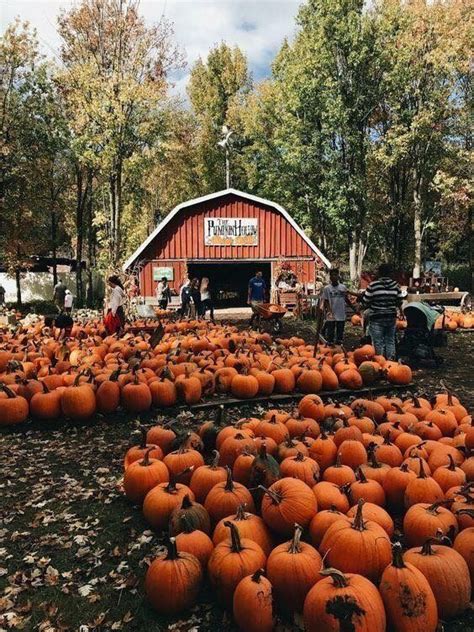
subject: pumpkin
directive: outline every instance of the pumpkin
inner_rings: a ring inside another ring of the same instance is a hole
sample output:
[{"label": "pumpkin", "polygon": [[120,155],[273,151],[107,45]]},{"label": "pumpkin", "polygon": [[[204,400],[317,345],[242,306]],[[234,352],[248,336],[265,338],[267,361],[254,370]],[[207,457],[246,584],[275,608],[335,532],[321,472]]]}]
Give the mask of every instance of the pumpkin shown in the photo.
[{"label": "pumpkin", "polygon": [[353,573],[359,573],[377,583],[383,571],[391,559],[391,546],[389,537],[380,525],[370,520],[366,521],[363,516],[363,506],[364,502],[360,499],[354,519],[349,524],[345,521],[336,521],[327,531],[320,545],[320,551],[331,566],[340,568],[344,572]]},{"label": "pumpkin", "polygon": [[386,373],[386,377],[391,384],[403,385],[407,385],[411,383],[412,379],[412,372],[411,368],[407,365],[399,363],[391,364]]},{"label": "pumpkin", "polygon": [[186,515],[186,522],[190,528],[197,529],[207,534],[211,532],[211,527],[209,515],[206,509],[199,503],[195,502],[190,499],[189,495],[185,495],[181,503],[181,506],[175,508],[170,515],[169,524],[169,534],[175,536],[181,532],[182,526],[181,518]]},{"label": "pumpkin", "polygon": [[162,450],[165,455],[172,450],[172,445],[176,438],[176,435],[173,430],[163,425],[157,425],[152,427],[148,430],[146,440],[148,444],[158,445]]},{"label": "pumpkin", "polygon": [[246,487],[250,487],[250,480],[253,462],[255,458],[255,454],[249,451],[244,448],[243,452],[236,459],[233,466],[232,471],[234,480],[246,486]]},{"label": "pumpkin", "polygon": [[395,444],[390,441],[390,436],[388,432],[384,438],[383,443],[376,447],[376,454],[377,460],[381,463],[386,464],[393,468],[401,465],[403,461],[403,455],[399,447]]},{"label": "pumpkin", "polygon": [[446,466],[442,466],[436,469],[432,475],[434,480],[440,485],[441,489],[445,492],[452,487],[459,485],[461,485],[466,482],[466,474],[461,468],[457,467],[451,454],[447,454],[450,463]]},{"label": "pumpkin", "polygon": [[52,419],[56,419],[60,417],[62,411],[61,406],[61,391],[58,389],[50,391],[45,382],[42,382],[42,392],[35,393],[30,400],[29,411],[32,417],[43,420]]},{"label": "pumpkin", "polygon": [[227,538],[229,533],[227,528],[224,522],[233,522],[239,530],[241,537],[250,539],[258,543],[268,557],[273,547],[273,538],[268,528],[261,517],[251,513],[245,512],[245,505],[240,505],[234,515],[224,518],[216,525],[213,535],[213,541],[215,545]]},{"label": "pumpkin", "polygon": [[391,629],[406,632],[436,632],[438,624],[438,610],[434,594],[425,576],[413,565],[403,559],[401,545],[397,543],[393,548],[393,557],[392,562],[384,571],[381,578],[379,590],[383,601],[387,617],[387,621]]},{"label": "pumpkin", "polygon": [[209,492],[205,500],[204,505],[214,523],[235,513],[241,504],[245,504],[252,513],[255,509],[253,499],[248,489],[243,485],[233,481],[231,469],[226,467],[227,474],[226,481],[216,484]]},{"label": "pumpkin", "polygon": [[258,437],[270,437],[278,444],[279,444],[286,440],[289,436],[289,431],[283,422],[277,420],[276,416],[273,416],[269,419],[263,419],[255,430],[255,435]]},{"label": "pumpkin", "polygon": [[153,607],[158,613],[168,615],[180,613],[193,605],[196,601],[202,580],[202,572],[200,563],[195,556],[185,552],[178,552],[174,538],[170,538],[167,545],[167,553],[155,559],[148,568],[145,580],[145,589],[148,599]]},{"label": "pumpkin", "polygon": [[[380,506],[370,502],[365,502],[364,507],[364,515],[365,519],[375,522],[381,526],[390,538],[391,538],[394,533],[394,523],[388,512]],[[353,519],[357,511],[358,505],[354,505],[346,514],[348,518]]]},{"label": "pumpkin", "polygon": [[208,563],[208,572],[209,578],[218,598],[223,604],[228,606],[232,603],[234,591],[241,580],[248,575],[265,566],[266,557],[260,546],[252,540],[245,538],[241,538],[238,529],[234,523],[226,521],[225,526],[230,529],[230,538],[220,542],[215,546]]},{"label": "pumpkin", "polygon": [[145,453],[143,459],[137,460],[130,464],[125,472],[123,483],[125,494],[130,501],[137,504],[141,504],[149,491],[159,483],[167,483],[169,480],[169,473],[165,464],[161,461],[154,458],[150,458],[154,449],[150,448]]},{"label": "pumpkin", "polygon": [[227,466],[232,467],[236,459],[243,451],[245,449],[249,452],[256,452],[253,440],[249,436],[242,433],[241,431],[236,434],[228,437],[220,446],[220,457],[219,464],[222,466]]},{"label": "pumpkin", "polygon": [[442,408],[438,408],[427,413],[425,417],[425,421],[434,423],[437,427],[438,426],[444,436],[453,436],[454,433],[458,426],[458,423],[454,414],[449,410]]},{"label": "pumpkin", "polygon": [[172,475],[176,476],[180,475],[180,479],[184,484],[189,485],[194,469],[204,465],[204,460],[201,454],[196,450],[184,447],[184,443],[179,449],[169,453],[164,457],[163,461]]},{"label": "pumpkin", "polygon": [[417,546],[421,546],[427,539],[435,537],[439,534],[448,536],[452,540],[458,531],[457,521],[453,513],[443,506],[444,501],[440,501],[432,504],[420,503],[411,506],[406,513],[403,522],[403,530],[408,545],[412,547]]},{"label": "pumpkin", "polygon": [[187,515],[183,515],[180,519],[181,524],[179,533],[176,537],[176,545],[178,552],[182,552],[189,553],[195,556],[199,561],[203,570],[207,568],[208,561],[214,548],[213,542],[207,534],[202,531],[195,529],[189,524]]},{"label": "pumpkin", "polygon": [[421,458],[419,458],[420,472],[417,478],[409,482],[405,490],[404,503],[407,509],[413,505],[420,503],[427,503],[432,504],[444,499],[444,495],[442,490],[438,483],[432,478],[426,475],[424,466]]},{"label": "pumpkin", "polygon": [[305,436],[311,437],[316,439],[320,434],[320,426],[314,419],[297,416],[289,418],[286,422],[284,422],[291,438],[299,437],[304,435]]},{"label": "pumpkin", "polygon": [[303,529],[299,525],[295,525],[294,535],[291,541],[282,544],[273,549],[267,560],[267,575],[273,587],[275,596],[280,607],[287,611],[301,611],[307,594],[311,587],[321,579],[319,572],[322,566],[322,558],[315,548],[309,544],[300,542]]},{"label": "pumpkin", "polygon": [[277,480],[280,478],[280,469],[278,463],[271,455],[267,454],[265,441],[260,447],[257,455],[253,460],[250,473],[250,483],[251,488],[256,488],[261,485],[266,486],[270,486]]},{"label": "pumpkin", "polygon": [[338,520],[345,519],[349,522],[349,518],[344,514],[337,510],[334,505],[329,508],[329,509],[320,511],[313,517],[309,525],[309,533],[311,541],[315,547],[319,547],[325,533],[332,524]]},{"label": "pumpkin", "polygon": [[309,448],[309,456],[315,460],[318,464],[321,472],[323,472],[336,461],[338,449],[332,438],[328,437],[323,431],[321,434]]},{"label": "pumpkin", "polygon": [[348,491],[348,496],[352,506],[362,499],[366,501],[382,507],[385,505],[385,493],[382,485],[375,480],[367,478],[363,470],[359,467],[357,470],[357,480],[351,484]]},{"label": "pumpkin", "polygon": [[259,569],[253,575],[249,575],[243,578],[238,584],[235,590],[233,600],[233,610],[234,618],[239,628],[243,632],[270,632],[274,629],[273,600],[272,586],[269,580],[263,576],[263,570]]},{"label": "pumpkin", "polygon": [[147,494],[143,502],[143,514],[148,523],[157,530],[164,530],[168,525],[169,519],[173,510],[181,504],[184,496],[189,495],[190,499],[194,501],[194,494],[186,485],[177,483],[173,476],[168,483],[161,483],[152,488]]},{"label": "pumpkin", "polygon": [[263,488],[264,494],[261,507],[262,518],[271,529],[280,535],[291,535],[295,522],[303,527],[307,526],[317,511],[317,505],[316,498],[311,489],[304,483],[297,479],[286,477],[277,481],[267,489]]},{"label": "pumpkin", "polygon": [[152,402],[151,392],[148,384],[140,382],[136,373],[135,374],[134,381],[127,384],[122,388],[121,395],[121,403],[125,410],[134,413],[139,413],[144,412],[150,409]]},{"label": "pumpkin", "polygon": [[472,587],[474,584],[474,527],[469,527],[460,532],[456,537],[453,544],[453,548],[463,557],[467,564],[469,569]]},{"label": "pumpkin", "polygon": [[465,611],[469,605],[471,592],[471,584],[468,566],[462,556],[455,550],[443,545],[433,545],[431,538],[419,549],[411,548],[403,556],[405,563],[410,563],[418,569],[427,579],[434,594],[437,604],[439,617],[444,620],[458,615]]},{"label": "pumpkin", "polygon": [[367,579],[361,575],[341,572],[332,567],[319,572],[323,579],[312,587],[306,598],[304,606],[304,628],[306,632],[336,632],[348,630],[355,632],[386,632],[386,621],[384,607],[380,594],[373,584]]},{"label": "pumpkin", "polygon": [[319,475],[319,467],[316,461],[300,452],[299,452],[294,456],[288,457],[281,462],[280,467],[280,472],[283,477],[290,477],[300,479],[309,486],[313,485],[317,482]]},{"label": "pumpkin", "polygon": [[96,411],[96,398],[93,389],[87,384],[79,384],[80,373],[76,378],[72,386],[65,388],[61,395],[61,404],[62,412],[65,416],[74,420],[83,420],[92,417]]},{"label": "pumpkin", "polygon": [[315,393],[321,390],[323,382],[321,373],[317,370],[303,370],[296,382],[296,388],[303,393]]},{"label": "pumpkin", "polygon": [[323,480],[334,484],[340,487],[341,485],[350,484],[356,481],[355,471],[347,465],[342,465],[340,455],[338,454],[334,465],[328,467],[323,474]]},{"label": "pumpkin", "polygon": [[259,390],[259,381],[253,375],[237,374],[232,378],[231,385],[231,394],[240,399],[250,399],[256,396]]},{"label": "pumpkin", "polygon": [[99,386],[96,393],[96,403],[98,412],[106,415],[114,413],[118,408],[120,404],[121,390],[117,379],[121,370],[114,371],[108,379],[103,381]]},{"label": "pumpkin", "polygon": [[[166,407],[173,406],[177,403],[178,395],[177,390],[173,380],[168,378],[162,373],[160,378],[149,383],[149,387],[152,400],[152,405],[155,407]],[[172,377],[171,372],[169,377]]]},{"label": "pumpkin", "polygon": [[311,418],[318,422],[324,421],[324,405],[321,399],[318,395],[314,394],[310,394],[304,396],[300,401],[298,405],[298,409],[301,416]]},{"label": "pumpkin", "polygon": [[337,454],[340,458],[342,464],[347,465],[355,470],[361,465],[367,463],[368,458],[367,456],[367,452],[363,444],[358,441],[350,440],[345,440],[338,448]]},{"label": "pumpkin", "polygon": [[349,483],[343,486],[339,486],[326,481],[321,481],[313,486],[312,490],[316,498],[317,502],[318,510],[330,509],[331,507],[335,507],[344,514],[350,509],[349,501],[345,493],[349,486]]},{"label": "pumpkin", "polygon": [[141,437],[139,445],[131,447],[127,452],[124,458],[124,471],[134,462],[143,458],[148,451],[150,457],[157,460],[162,460],[163,456],[163,453],[160,447],[155,445],[147,444],[146,439],[146,432],[145,428],[140,428]]}]

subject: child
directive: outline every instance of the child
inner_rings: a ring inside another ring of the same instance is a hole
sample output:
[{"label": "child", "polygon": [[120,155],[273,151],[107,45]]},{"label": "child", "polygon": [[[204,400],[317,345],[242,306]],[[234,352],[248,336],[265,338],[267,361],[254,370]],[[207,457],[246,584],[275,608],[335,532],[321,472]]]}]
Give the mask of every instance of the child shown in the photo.
[{"label": "child", "polygon": [[346,319],[346,304],[350,304],[348,297],[348,291],[346,286],[340,282],[339,269],[335,268],[330,270],[330,283],[324,289],[322,294],[323,302],[323,308],[326,314],[325,335],[328,343],[333,344],[341,345],[343,341],[345,323]]}]

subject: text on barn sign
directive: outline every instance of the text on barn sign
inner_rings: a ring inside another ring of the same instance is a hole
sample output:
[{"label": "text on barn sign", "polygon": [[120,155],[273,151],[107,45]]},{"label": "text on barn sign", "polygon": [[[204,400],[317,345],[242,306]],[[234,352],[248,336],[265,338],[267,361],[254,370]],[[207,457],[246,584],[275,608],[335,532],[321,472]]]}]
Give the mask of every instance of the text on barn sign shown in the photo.
[{"label": "text on barn sign", "polygon": [[242,218],[223,218],[217,217],[215,218],[204,218],[204,235],[205,245],[214,246],[240,246],[244,245],[249,246],[254,246],[258,245],[258,219]]}]

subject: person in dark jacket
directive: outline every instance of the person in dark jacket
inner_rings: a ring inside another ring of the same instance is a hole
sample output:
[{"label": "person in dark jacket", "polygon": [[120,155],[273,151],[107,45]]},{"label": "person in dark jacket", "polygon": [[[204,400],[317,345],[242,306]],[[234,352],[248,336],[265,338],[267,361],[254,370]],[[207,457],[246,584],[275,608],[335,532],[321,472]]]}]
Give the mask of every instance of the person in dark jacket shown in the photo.
[{"label": "person in dark jacket", "polygon": [[393,271],[390,264],[384,263],[379,266],[376,279],[370,283],[363,294],[361,303],[369,320],[368,331],[377,354],[383,355],[388,359],[394,359],[396,355],[396,348],[395,341],[397,312],[401,309],[402,299],[402,292],[400,286],[393,278]]},{"label": "person in dark jacket", "polygon": [[201,313],[201,301],[200,282],[198,278],[193,278],[191,282],[190,289],[190,294],[195,307],[195,317],[198,318]]}]

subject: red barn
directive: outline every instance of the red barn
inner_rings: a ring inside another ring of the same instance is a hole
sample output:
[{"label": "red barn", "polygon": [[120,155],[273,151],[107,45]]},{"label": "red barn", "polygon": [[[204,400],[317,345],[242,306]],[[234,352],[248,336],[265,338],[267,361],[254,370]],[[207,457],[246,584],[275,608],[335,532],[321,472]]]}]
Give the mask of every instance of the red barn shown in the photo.
[{"label": "red barn", "polygon": [[171,287],[178,291],[184,277],[209,277],[213,289],[216,304],[241,305],[246,303],[248,281],[258,269],[262,271],[269,287],[273,286],[283,262],[294,271],[300,283],[306,285],[314,283],[318,269],[330,268],[330,263],[285,209],[274,202],[232,188],[184,202],[174,208],[124,264],[123,269],[137,272],[141,295],[153,303],[157,282],[164,276],[168,277]]}]

